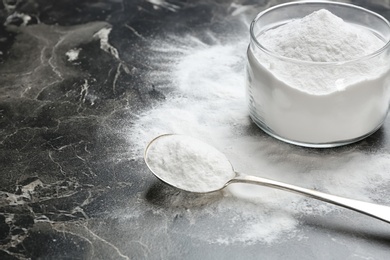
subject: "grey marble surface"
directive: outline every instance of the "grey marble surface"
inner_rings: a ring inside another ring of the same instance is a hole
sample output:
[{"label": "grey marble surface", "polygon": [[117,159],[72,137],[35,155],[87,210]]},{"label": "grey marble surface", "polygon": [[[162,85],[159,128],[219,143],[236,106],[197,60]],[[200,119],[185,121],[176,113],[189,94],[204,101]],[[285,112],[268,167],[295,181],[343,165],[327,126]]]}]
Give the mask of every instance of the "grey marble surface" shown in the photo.
[{"label": "grey marble surface", "polygon": [[[148,170],[142,159],[142,145],[151,125],[150,136],[168,130],[196,134],[195,127],[201,128],[212,137],[225,123],[217,123],[219,117],[199,117],[196,103],[203,104],[205,97],[181,93],[180,87],[190,81],[176,65],[193,67],[191,80],[214,77],[204,74],[204,67],[220,61],[219,51],[242,44],[237,50],[244,52],[249,23],[259,11],[285,1],[203,0],[189,1],[165,0],[83,0],[79,1],[3,0],[0,7],[0,259],[387,259],[390,252],[390,225],[351,211],[340,209],[294,195],[267,191],[264,201],[237,198],[234,191],[201,196],[178,191],[159,182]],[[228,126],[233,133],[228,140],[216,137],[213,144],[229,155],[238,168],[252,170],[247,164],[259,164],[252,166],[267,177],[363,200],[390,205],[390,119],[373,135],[358,143],[335,149],[318,150],[297,147],[280,142],[266,135],[251,122],[244,109],[234,113],[241,121]],[[233,71],[238,75],[244,70],[243,52],[225,60],[218,73]],[[390,4],[386,1],[356,1],[351,1],[390,18]],[[158,112],[177,101],[179,109],[169,117],[159,116]],[[202,55],[190,56],[201,48],[211,63],[202,64]],[[243,156],[253,160],[244,161],[234,148],[246,150],[255,152]],[[229,109],[216,102],[213,111],[220,112]],[[228,73],[217,80],[230,79]],[[281,198],[277,203],[272,197]],[[253,147],[247,143],[262,145]],[[187,119],[198,116],[196,120]]]}]

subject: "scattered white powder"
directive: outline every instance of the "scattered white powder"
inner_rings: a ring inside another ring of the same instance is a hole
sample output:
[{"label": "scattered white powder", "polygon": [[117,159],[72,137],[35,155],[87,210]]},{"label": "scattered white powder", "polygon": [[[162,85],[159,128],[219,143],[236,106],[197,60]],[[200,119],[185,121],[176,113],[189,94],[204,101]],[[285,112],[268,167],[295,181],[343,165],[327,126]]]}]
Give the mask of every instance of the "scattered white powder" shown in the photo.
[{"label": "scattered white powder", "polygon": [[28,15],[23,13],[13,12],[12,14],[8,16],[4,24],[6,26],[10,24],[16,19],[21,19],[23,21],[21,25],[23,26],[27,26],[31,19],[31,16]]},{"label": "scattered white powder", "polygon": [[179,6],[168,2],[164,0],[145,0],[148,2],[152,4],[154,8],[155,9],[164,8],[170,11],[175,12],[176,12],[178,8],[179,10]]},{"label": "scattered white powder", "polygon": [[[384,204],[390,204],[390,198],[379,194],[386,194],[390,180],[390,155],[387,148],[383,148],[375,153],[366,153],[347,146],[344,150],[329,150],[316,153],[283,144],[257,130],[249,118],[245,100],[245,68],[248,33],[244,30],[234,39],[231,34],[221,43],[213,33],[205,33],[202,37],[208,37],[210,45],[203,43],[198,37],[165,37],[154,42],[154,51],[146,59],[157,68],[149,73],[150,84],[154,84],[158,90],[165,92],[165,88],[174,90],[166,95],[166,100],[159,105],[143,113],[126,128],[121,130],[128,136],[130,157],[142,160],[144,150],[149,141],[157,135],[171,132],[194,136],[206,141],[226,155],[236,170],[247,174],[261,176],[331,193],[367,201],[378,199]],[[177,213],[189,223],[188,229],[180,230],[172,226],[167,227],[173,217],[167,215],[167,211],[155,210],[157,222],[153,223],[143,217],[145,210],[151,210],[134,201],[128,208],[118,212],[118,216],[129,216],[137,228],[142,225],[150,234],[166,234],[167,230],[174,229],[175,237],[181,236],[209,243],[236,245],[269,244],[282,243],[287,239],[305,239],[305,235],[300,223],[299,215],[322,216],[339,209],[332,205],[305,198],[288,192],[253,185],[233,184],[226,187],[226,197],[211,202],[200,210],[190,208],[184,211],[179,208]],[[168,198],[174,203],[180,203],[180,198]]]},{"label": "scattered white powder", "polygon": [[71,61],[75,61],[79,58],[78,57],[81,50],[80,48],[75,48],[77,49],[72,49],[67,52],[66,53],[67,58],[68,56],[68,61],[73,62]]},{"label": "scattered white powder", "polygon": [[384,42],[367,29],[363,29],[345,22],[340,18],[325,9],[321,9],[310,14],[301,19],[294,20],[279,27],[267,31],[259,37],[260,43],[268,49],[283,56],[300,60],[319,62],[326,62],[345,61],[355,59],[372,53],[384,46]]},{"label": "scattered white powder", "polygon": [[146,161],[151,170],[162,180],[176,187],[187,191],[196,192],[208,192],[215,191],[222,188],[227,182],[235,176],[235,174],[227,158],[220,152],[213,147],[196,139],[190,137],[178,135],[166,135],[160,137],[154,141],[147,151],[146,157]]},{"label": "scattered white powder", "polygon": [[102,29],[101,29],[92,36],[95,38],[99,38],[100,40],[100,48],[104,51],[112,55],[118,60],[120,59],[119,56],[119,54],[116,48],[112,46],[109,42],[109,36],[111,32],[112,28],[104,28]]},{"label": "scattered white powder", "polygon": [[[372,132],[382,124],[387,114],[390,97],[390,88],[388,82],[390,78],[388,56],[384,54],[367,59],[351,62],[343,63],[372,53],[383,47],[385,43],[369,30],[360,28],[355,25],[345,22],[340,18],[325,10],[320,10],[301,19],[295,20],[261,34],[258,39],[265,47],[283,56],[306,62],[297,62],[280,59],[252,47],[248,52],[248,90],[250,103],[251,115],[263,123],[280,137],[293,141],[312,144],[337,142],[359,138]],[[341,62],[337,64],[327,64],[323,62]]]}]

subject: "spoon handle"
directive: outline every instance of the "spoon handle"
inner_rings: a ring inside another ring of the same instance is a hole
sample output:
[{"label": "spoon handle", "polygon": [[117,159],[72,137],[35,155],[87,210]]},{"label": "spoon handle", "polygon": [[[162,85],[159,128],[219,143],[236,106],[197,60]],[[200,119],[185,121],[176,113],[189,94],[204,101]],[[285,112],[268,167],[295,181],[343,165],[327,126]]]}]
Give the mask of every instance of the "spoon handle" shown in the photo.
[{"label": "spoon handle", "polygon": [[347,208],[367,215],[389,223],[390,223],[390,207],[367,202],[360,201],[356,200],[333,195],[317,191],[296,186],[260,177],[254,176],[244,175],[237,172],[237,176],[231,180],[228,184],[233,183],[245,183],[256,184],[264,186],[271,187],[296,193],[333,204]]}]

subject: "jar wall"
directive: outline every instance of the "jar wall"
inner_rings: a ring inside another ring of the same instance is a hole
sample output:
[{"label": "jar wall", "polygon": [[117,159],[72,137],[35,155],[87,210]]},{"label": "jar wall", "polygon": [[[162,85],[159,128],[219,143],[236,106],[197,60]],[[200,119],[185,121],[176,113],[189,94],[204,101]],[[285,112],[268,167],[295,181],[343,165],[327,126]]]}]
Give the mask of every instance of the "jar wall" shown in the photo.
[{"label": "jar wall", "polygon": [[[312,147],[332,147],[346,144],[360,140],[374,132],[382,125],[387,115],[389,108],[390,95],[389,44],[380,52],[368,57],[352,61],[333,63],[302,62],[278,56],[261,47],[253,35],[260,33],[262,29],[267,30],[276,25],[287,22],[289,18],[304,15],[314,9],[328,7],[326,2],[320,7],[317,2],[308,8],[299,8],[295,7],[287,13],[285,9],[290,5],[280,8],[276,8],[257,17],[252,24],[251,31],[252,39],[247,52],[247,96],[250,116],[259,127],[274,137],[290,143]],[[388,23],[370,12],[358,9],[358,12],[363,12],[370,19],[360,20],[360,25],[364,24],[388,43],[390,36],[390,30]],[[329,85],[332,91],[318,91],[314,94],[300,89],[299,84],[313,84],[312,89],[317,84],[322,85]],[[348,19],[356,7],[350,5],[332,3],[331,8],[336,9]]]}]

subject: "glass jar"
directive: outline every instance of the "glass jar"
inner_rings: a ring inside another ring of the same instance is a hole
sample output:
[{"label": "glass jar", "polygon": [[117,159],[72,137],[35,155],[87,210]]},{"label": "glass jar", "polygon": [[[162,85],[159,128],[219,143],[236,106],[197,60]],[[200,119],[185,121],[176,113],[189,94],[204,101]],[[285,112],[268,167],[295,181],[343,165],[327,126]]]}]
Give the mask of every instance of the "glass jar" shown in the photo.
[{"label": "glass jar", "polygon": [[[257,15],[250,27],[250,42],[247,52],[247,95],[250,117],[265,132],[276,138],[292,144],[310,147],[333,147],[347,144],[358,141],[370,135],[380,128],[386,118],[389,109],[390,95],[390,24],[385,18],[364,8],[349,4],[324,1],[301,1],[279,5],[266,10]],[[259,36],[266,31],[277,27],[296,19],[302,18],[321,9],[326,9],[346,22],[369,30],[384,42],[384,46],[375,52],[353,60],[337,62],[316,62],[299,60],[282,56],[269,50],[263,46]],[[301,88],[302,84],[311,84],[310,89],[317,89],[314,93]]]}]

